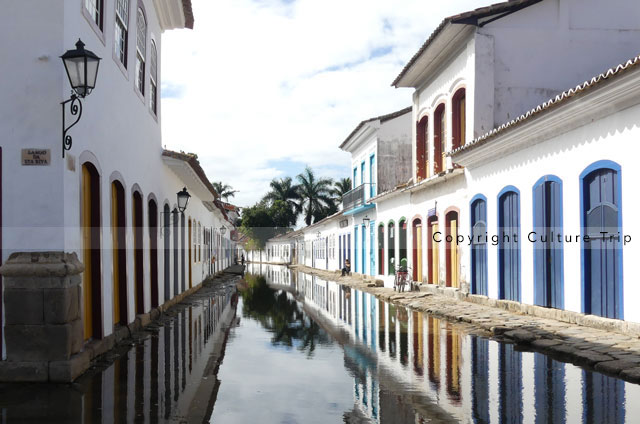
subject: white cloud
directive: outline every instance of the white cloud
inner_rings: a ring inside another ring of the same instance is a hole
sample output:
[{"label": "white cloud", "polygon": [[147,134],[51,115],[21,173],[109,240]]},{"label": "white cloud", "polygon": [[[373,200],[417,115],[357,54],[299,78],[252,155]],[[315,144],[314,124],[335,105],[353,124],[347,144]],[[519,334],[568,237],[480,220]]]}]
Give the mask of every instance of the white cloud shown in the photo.
[{"label": "white cloud", "polygon": [[212,180],[221,180],[239,190],[233,201],[242,206],[253,204],[266,192],[270,179],[285,176],[284,170],[275,168],[271,162],[289,160],[309,164],[320,169],[342,167],[344,174],[326,175],[336,178],[349,175],[349,156],[337,147],[361,120],[396,110],[411,104],[411,90],[391,88],[390,84],[405,64],[445,16],[490,4],[488,0],[463,0],[440,2],[420,0],[387,1],[377,0],[301,0],[290,2],[271,0],[193,0],[195,30],[169,31],[162,36],[162,82],[170,96],[162,100],[163,143],[171,149],[198,153],[203,168]]}]

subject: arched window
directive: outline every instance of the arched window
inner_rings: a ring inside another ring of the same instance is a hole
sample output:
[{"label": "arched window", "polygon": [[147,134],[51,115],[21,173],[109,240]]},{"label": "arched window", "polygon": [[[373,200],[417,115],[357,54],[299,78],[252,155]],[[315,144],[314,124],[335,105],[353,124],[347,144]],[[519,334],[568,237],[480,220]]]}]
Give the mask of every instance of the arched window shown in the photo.
[{"label": "arched window", "polygon": [[434,117],[434,159],[434,174],[437,174],[445,170],[444,161],[444,155],[446,151],[446,113],[444,102],[437,107]]},{"label": "arched window", "polygon": [[157,115],[157,54],[157,50],[155,41],[151,39],[150,65],[150,108],[154,115]]},{"label": "arched window", "polygon": [[115,41],[114,43],[115,55],[123,66],[127,69],[128,37],[129,7],[129,0],[116,0],[115,27]]},{"label": "arched window", "polygon": [[429,155],[428,144],[428,117],[424,116],[417,124],[416,144],[416,163],[417,181],[428,177],[428,159]]},{"label": "arched window", "polygon": [[136,54],[136,71],[135,84],[138,91],[144,96],[145,92],[145,77],[146,55],[146,41],[147,23],[142,8],[138,8],[137,13],[137,31]]},{"label": "arched window", "polygon": [[465,137],[466,129],[466,94],[464,88],[460,88],[454,95],[452,101],[452,150],[453,150],[464,145],[466,141]]}]

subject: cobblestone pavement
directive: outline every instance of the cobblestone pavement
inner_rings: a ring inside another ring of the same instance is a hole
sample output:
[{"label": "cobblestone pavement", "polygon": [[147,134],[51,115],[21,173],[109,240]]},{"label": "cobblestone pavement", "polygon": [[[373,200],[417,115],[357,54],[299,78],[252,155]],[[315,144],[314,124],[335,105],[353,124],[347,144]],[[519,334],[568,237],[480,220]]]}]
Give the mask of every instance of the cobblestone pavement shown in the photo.
[{"label": "cobblestone pavement", "polygon": [[339,273],[314,269],[299,265],[294,265],[289,268],[343,284],[370,293],[383,300],[453,321],[468,323],[479,329],[494,340],[517,344],[519,350],[537,351],[548,355],[555,359],[626,380],[636,384],[640,383],[640,338],[634,335],[628,335],[551,319],[537,317],[503,309],[474,303],[427,291],[429,287],[424,287],[419,291],[399,293],[390,288],[378,287],[375,282],[354,274],[342,277]]}]

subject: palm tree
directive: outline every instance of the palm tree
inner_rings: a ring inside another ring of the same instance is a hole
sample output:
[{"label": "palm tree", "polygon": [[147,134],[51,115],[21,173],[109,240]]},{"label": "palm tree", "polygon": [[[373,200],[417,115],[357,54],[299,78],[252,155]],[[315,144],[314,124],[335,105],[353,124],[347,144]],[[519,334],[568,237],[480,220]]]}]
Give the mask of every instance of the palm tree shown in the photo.
[{"label": "palm tree", "polygon": [[345,177],[347,178],[342,178],[334,182],[334,186],[332,190],[332,194],[336,197],[336,203],[342,203],[343,195],[352,189],[352,183],[350,177]]},{"label": "palm tree", "polygon": [[212,184],[214,188],[221,198],[223,198],[227,202],[229,197],[234,197],[235,193],[239,192],[237,191],[239,190],[233,190],[231,186],[227,184],[223,184],[222,181],[218,181],[220,182],[212,182]]},{"label": "palm tree", "polygon": [[323,178],[317,179],[312,169],[308,165],[303,172],[297,176],[298,183],[298,192],[301,199],[300,204],[304,214],[306,224],[311,226],[312,218],[316,217],[315,222],[318,221],[317,217],[322,216],[324,211],[330,208],[333,203],[333,199],[331,195],[332,190],[333,180],[328,178]]},{"label": "palm tree", "polygon": [[286,177],[281,179],[273,179],[270,183],[271,191],[264,196],[263,200],[265,201],[273,207],[279,201],[283,202],[288,210],[287,214],[290,218],[290,221],[288,225],[295,225],[299,214],[301,212],[300,197],[298,193],[298,186],[293,184],[291,177]]}]

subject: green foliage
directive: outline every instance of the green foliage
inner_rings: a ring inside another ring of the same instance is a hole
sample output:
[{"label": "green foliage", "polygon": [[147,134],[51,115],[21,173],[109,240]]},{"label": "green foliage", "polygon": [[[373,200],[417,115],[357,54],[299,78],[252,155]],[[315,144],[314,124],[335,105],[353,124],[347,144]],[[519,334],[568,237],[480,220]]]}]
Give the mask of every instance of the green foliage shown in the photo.
[{"label": "green foliage", "polygon": [[269,206],[266,202],[262,201],[253,206],[245,208],[243,210],[241,226],[240,231],[251,239],[246,248],[253,249],[263,249],[267,241],[271,238],[289,231],[288,223],[291,218],[289,214],[290,212],[284,202],[280,201],[276,201],[273,205]]},{"label": "green foliage", "polygon": [[211,183],[214,188],[220,197],[226,201],[228,201],[229,196],[230,197],[235,197],[235,193],[239,192],[237,190],[233,190],[231,186],[227,184],[223,184],[222,181],[218,181],[220,182],[213,182]]},{"label": "green foliage", "polygon": [[347,178],[342,178],[334,182],[334,186],[331,193],[335,196],[338,203],[342,202],[343,195],[352,189],[352,182],[350,177],[345,177]]},{"label": "green foliage", "polygon": [[264,196],[263,201],[270,205],[274,211],[274,219],[279,226],[295,226],[300,210],[300,197],[298,193],[298,186],[294,185],[290,177],[279,179],[273,179],[270,184],[271,191]]},{"label": "green foliage", "polygon": [[329,210],[337,210],[332,193],[333,180],[328,178],[317,178],[311,168],[308,165],[303,172],[296,177],[299,183],[298,193],[301,199],[301,205],[305,219],[306,225],[311,225],[312,221],[317,222],[319,216],[326,217]]}]

